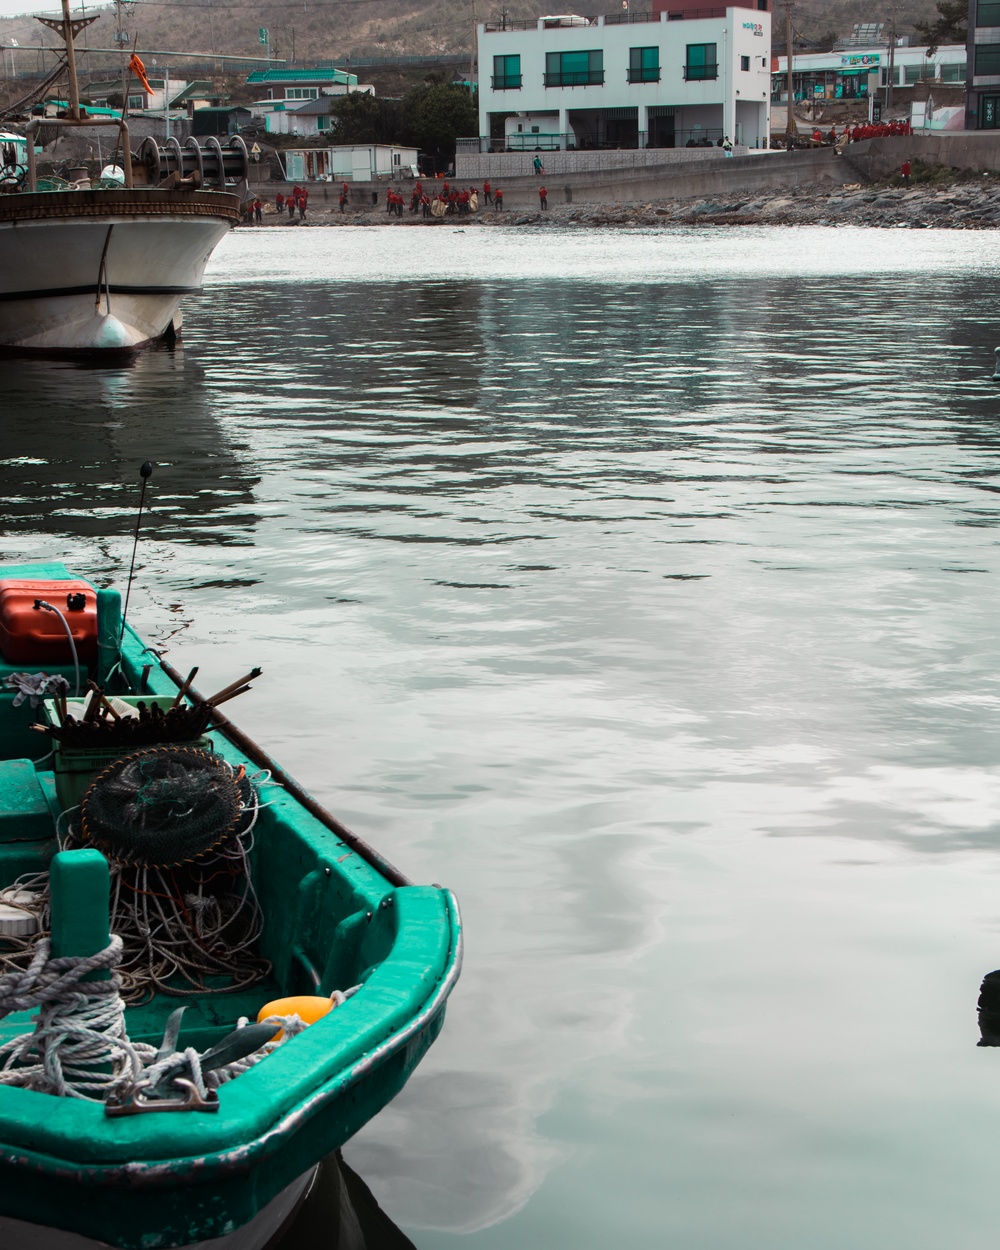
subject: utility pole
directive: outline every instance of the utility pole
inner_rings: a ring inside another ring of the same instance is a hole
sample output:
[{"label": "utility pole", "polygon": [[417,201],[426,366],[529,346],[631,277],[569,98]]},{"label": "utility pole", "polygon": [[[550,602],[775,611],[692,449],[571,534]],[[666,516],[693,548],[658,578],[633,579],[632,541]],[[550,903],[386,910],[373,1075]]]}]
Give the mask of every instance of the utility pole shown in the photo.
[{"label": "utility pole", "polygon": [[791,138],[797,135],[797,127],[793,110],[794,97],[793,74],[793,61],[792,0],[786,0],[785,9],[786,52],[787,66],[787,108],[786,139]]},{"label": "utility pole", "polygon": [[470,96],[474,97],[475,93],[475,88],[474,84],[477,49],[478,33],[478,26],[475,0],[472,0],[472,22],[473,30],[472,49],[470,57],[470,69],[469,74]]},{"label": "utility pole", "polygon": [[894,74],[895,70],[894,55],[896,39],[896,21],[897,7],[894,3],[890,10],[888,53],[888,62],[886,86],[886,112],[892,107],[893,103]]}]

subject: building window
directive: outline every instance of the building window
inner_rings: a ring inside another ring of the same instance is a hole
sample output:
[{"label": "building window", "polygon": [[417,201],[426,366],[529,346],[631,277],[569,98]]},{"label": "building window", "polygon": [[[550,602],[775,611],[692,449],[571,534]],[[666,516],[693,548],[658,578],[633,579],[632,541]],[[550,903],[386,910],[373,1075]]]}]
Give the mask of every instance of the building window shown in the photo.
[{"label": "building window", "polygon": [[285,98],[299,100],[307,100],[318,99],[318,88],[288,88],[285,94]]},{"label": "building window", "polygon": [[332,118],[328,115],[319,115],[317,119],[318,127],[318,131],[325,131],[330,129],[331,127]]},{"label": "building window", "polygon": [[493,57],[493,71],[492,86],[494,90],[520,89],[522,85],[522,79],[520,61],[520,54],[516,55],[501,55]]},{"label": "building window", "polygon": [[146,107],[146,97],[143,93],[139,95],[129,96],[127,108],[131,109],[144,110]]},{"label": "building window", "polygon": [[689,81],[714,79],[718,78],[717,47],[716,43],[686,45],[687,56],[684,71],[685,79]]},{"label": "building window", "polygon": [[768,0],[757,0],[757,7],[758,11],[768,11]]},{"label": "building window", "polygon": [[946,83],[965,83],[967,67],[966,63],[954,63],[952,64],[945,64],[940,67],[940,72],[941,80]]},{"label": "building window", "polygon": [[995,76],[1000,75],[1000,44],[977,44],[975,48],[974,76]]},{"label": "building window", "polygon": [[627,79],[629,83],[637,83],[660,82],[659,47],[632,47],[630,51],[630,62]]},{"label": "building window", "polygon": [[905,85],[913,85],[920,81],[927,80],[934,80],[936,72],[933,62],[925,62],[918,66],[909,65],[905,66]]},{"label": "building window", "polygon": [[1000,26],[1000,0],[979,0],[976,16],[976,25],[987,27]]},{"label": "building window", "polygon": [[559,87],[589,85],[602,85],[604,81],[603,50],[590,50],[577,52],[547,53],[544,80],[545,87]]},{"label": "building window", "polygon": [[750,56],[741,56],[740,59],[741,64],[740,65],[741,71],[750,71]]}]

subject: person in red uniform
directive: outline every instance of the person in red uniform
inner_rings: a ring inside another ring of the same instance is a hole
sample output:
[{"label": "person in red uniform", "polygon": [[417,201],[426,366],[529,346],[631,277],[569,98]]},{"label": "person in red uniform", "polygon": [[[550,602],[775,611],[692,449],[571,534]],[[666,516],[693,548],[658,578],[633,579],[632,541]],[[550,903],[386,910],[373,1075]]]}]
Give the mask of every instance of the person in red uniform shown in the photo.
[{"label": "person in red uniform", "polygon": [[497,212],[503,212],[503,193],[501,188],[497,188],[494,192],[494,206]]},{"label": "person in red uniform", "polygon": [[538,192],[540,203],[540,207],[543,211],[547,209],[547,190],[544,185],[539,187]]},{"label": "person in red uniform", "polygon": [[415,185],[414,189],[419,201],[423,194],[422,181],[418,179]]},{"label": "person in red uniform", "polygon": [[911,163],[905,159],[901,166],[900,172],[902,179],[904,185],[909,185],[911,170]]},{"label": "person in red uniform", "polygon": [[298,209],[300,221],[305,219],[308,200],[308,190],[300,187],[298,199]]},{"label": "person in red uniform", "polygon": [[345,206],[347,202],[347,192],[342,191],[339,198],[340,210],[341,214],[343,214],[345,210]]},{"label": "person in red uniform", "polygon": [[485,180],[483,184],[483,195],[484,205],[488,205],[492,203],[492,192],[490,180]]},{"label": "person in red uniform", "polygon": [[284,213],[285,197],[283,193],[279,192],[276,197],[275,201],[277,210],[279,215]]}]

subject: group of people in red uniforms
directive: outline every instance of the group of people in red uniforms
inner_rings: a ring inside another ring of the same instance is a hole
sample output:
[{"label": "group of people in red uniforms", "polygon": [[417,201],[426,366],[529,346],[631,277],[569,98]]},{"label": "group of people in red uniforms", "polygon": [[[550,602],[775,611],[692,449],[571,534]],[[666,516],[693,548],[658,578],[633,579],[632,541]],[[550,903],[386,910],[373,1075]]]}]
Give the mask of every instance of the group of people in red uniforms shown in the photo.
[{"label": "group of people in red uniforms", "polygon": [[825,136],[818,127],[813,129],[812,138],[814,142],[832,145],[839,145],[849,142],[856,142],[867,139],[913,135],[911,122],[907,119],[878,123],[845,125],[842,133],[838,136],[835,124],[831,128]]},{"label": "group of people in red uniforms", "polygon": [[275,202],[277,210],[280,214],[287,208],[289,218],[294,218],[297,210],[300,221],[305,219],[308,200],[308,191],[297,184],[287,196],[280,192],[276,196]]},{"label": "group of people in red uniforms", "polygon": [[[422,180],[417,180],[410,191],[409,210],[411,214],[421,212],[424,217],[441,214],[432,214],[432,204],[437,201],[443,202],[445,215],[467,215],[471,210],[472,196],[479,197],[484,206],[491,206],[495,211],[502,212],[504,208],[503,190],[499,188],[493,188],[489,180],[484,181],[481,192],[475,187],[457,189],[444,180],[439,190],[432,189],[432,195],[425,191]],[[279,192],[274,200],[279,215],[287,209],[290,219],[298,212],[299,220],[305,219],[308,200],[308,190],[296,185],[288,195]],[[405,196],[391,187],[386,190],[386,213],[402,218]],[[249,208],[247,218],[261,224],[264,202],[257,198]],[[344,213],[350,199],[349,183],[344,181],[339,196],[340,213]],[[546,189],[541,187],[539,193],[541,208],[547,208]]]}]

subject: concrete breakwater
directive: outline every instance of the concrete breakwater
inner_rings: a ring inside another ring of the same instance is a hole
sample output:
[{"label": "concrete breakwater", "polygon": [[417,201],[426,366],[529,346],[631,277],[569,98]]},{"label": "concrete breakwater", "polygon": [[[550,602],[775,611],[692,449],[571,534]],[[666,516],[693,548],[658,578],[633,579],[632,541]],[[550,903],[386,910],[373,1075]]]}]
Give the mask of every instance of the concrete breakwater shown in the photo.
[{"label": "concrete breakwater", "polygon": [[388,214],[382,206],[372,211],[347,211],[310,205],[303,224],[270,212],[263,219],[268,226],[367,226],[443,228],[540,226],[551,230],[585,227],[653,227],[667,225],[717,226],[722,225],[843,225],[890,228],[994,229],[1000,226],[1000,179],[984,175],[976,181],[915,185],[851,185],[811,190],[796,188],[764,194],[730,194],[614,204],[559,205],[544,211],[512,204],[503,214],[488,209],[475,214],[426,219],[405,210],[401,219]]}]

